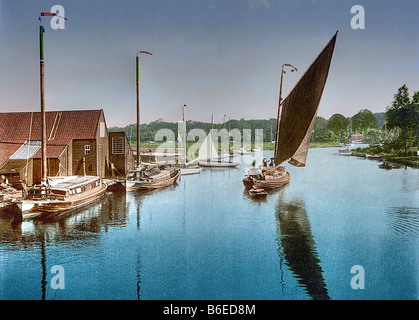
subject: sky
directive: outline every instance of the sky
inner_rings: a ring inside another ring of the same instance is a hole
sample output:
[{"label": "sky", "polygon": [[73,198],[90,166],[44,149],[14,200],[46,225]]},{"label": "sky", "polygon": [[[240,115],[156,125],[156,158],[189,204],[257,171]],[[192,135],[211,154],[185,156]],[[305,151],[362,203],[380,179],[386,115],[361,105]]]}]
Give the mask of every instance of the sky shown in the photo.
[{"label": "sky", "polygon": [[[153,55],[140,54],[140,91],[141,123],[148,123],[160,118],[174,122],[182,119],[182,106],[186,104],[185,119],[210,122],[213,113],[216,124],[226,119],[267,119],[276,117],[281,67],[284,62],[296,66],[298,72],[284,74],[283,93],[287,95],[337,30],[339,31],[331,67],[318,114],[327,119],[337,113],[349,117],[366,108],[374,112],[384,112],[399,88],[405,83],[412,93],[419,90],[419,2],[375,0],[362,1],[310,0],[74,0],[35,1],[29,0],[0,0],[0,112],[39,111],[39,17],[41,12],[50,12],[53,5],[62,5],[66,19],[63,29],[53,29],[50,24],[52,17],[43,17],[45,57],[45,96],[46,110],[104,109],[108,127],[135,123],[136,109],[135,57],[138,50],[150,51]],[[350,22],[357,15],[350,10],[355,5],[362,5],[365,11],[365,29],[353,29]]]}]

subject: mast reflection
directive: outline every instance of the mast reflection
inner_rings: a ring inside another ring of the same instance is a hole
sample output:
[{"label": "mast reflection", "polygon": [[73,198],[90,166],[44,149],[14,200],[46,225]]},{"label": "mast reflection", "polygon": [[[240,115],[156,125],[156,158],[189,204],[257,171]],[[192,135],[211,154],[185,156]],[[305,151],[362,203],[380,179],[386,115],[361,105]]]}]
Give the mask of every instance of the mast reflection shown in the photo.
[{"label": "mast reflection", "polygon": [[299,283],[313,300],[330,300],[323,276],[315,244],[307,214],[304,201],[300,199],[296,199],[292,201],[286,201],[285,197],[281,195],[275,209],[276,213],[277,230],[280,259],[284,256],[286,264],[294,274]]},{"label": "mast reflection", "polygon": [[[129,209],[125,193],[123,194],[108,194],[93,204],[63,213],[30,220],[26,220],[16,219],[16,216],[10,213],[2,213],[0,216],[0,240],[5,241],[11,245],[7,250],[14,251],[32,249],[36,251],[40,250],[40,264],[41,268],[40,281],[40,286],[41,300],[46,300],[48,297],[48,290],[49,286],[48,282],[49,268],[48,254],[50,247],[58,247],[62,244],[78,247],[81,246],[97,246],[100,240],[102,232],[107,232],[110,227],[119,226],[123,226],[127,224]],[[138,216],[140,204],[137,204]],[[140,280],[137,286],[139,291]]]}]

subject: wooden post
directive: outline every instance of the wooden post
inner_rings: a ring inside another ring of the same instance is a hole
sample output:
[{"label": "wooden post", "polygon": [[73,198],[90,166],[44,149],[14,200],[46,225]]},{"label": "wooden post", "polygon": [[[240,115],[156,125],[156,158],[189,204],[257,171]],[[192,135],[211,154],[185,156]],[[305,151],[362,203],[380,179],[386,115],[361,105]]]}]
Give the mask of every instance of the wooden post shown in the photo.
[{"label": "wooden post", "polygon": [[86,176],[86,164],[85,157],[83,157],[82,160],[83,172],[83,176]]}]

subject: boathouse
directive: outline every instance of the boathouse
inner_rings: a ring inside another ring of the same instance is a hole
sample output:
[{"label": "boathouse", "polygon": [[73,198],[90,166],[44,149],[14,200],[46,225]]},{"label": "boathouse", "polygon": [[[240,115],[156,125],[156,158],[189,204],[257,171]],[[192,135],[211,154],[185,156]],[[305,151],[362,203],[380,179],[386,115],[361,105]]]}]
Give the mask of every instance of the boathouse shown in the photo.
[{"label": "boathouse", "polygon": [[129,170],[133,170],[135,165],[133,151],[130,146],[129,142],[124,132],[108,132],[109,140],[109,158],[111,165],[111,176],[125,176]]},{"label": "boathouse", "polygon": [[[103,178],[110,175],[111,164],[110,159],[109,137],[103,110],[77,110],[75,111],[54,111],[46,112],[47,167],[49,176],[88,175],[95,175]],[[41,112],[12,112],[10,113],[0,113],[0,173],[8,177],[9,181],[16,184],[21,180],[25,180],[28,185],[40,182],[41,176]]]},{"label": "boathouse", "polygon": [[351,144],[359,144],[363,143],[364,138],[363,134],[350,134],[348,137],[348,143]]}]

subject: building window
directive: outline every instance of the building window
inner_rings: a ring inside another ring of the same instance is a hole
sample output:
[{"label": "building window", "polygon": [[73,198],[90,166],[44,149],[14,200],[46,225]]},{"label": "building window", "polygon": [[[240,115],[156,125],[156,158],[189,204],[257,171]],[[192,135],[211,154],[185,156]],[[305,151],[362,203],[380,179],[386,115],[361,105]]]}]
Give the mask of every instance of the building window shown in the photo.
[{"label": "building window", "polygon": [[89,145],[85,145],[84,147],[84,151],[85,155],[86,155],[90,154],[91,146]]},{"label": "building window", "polygon": [[123,154],[124,152],[124,142],[123,137],[112,137],[112,154]]}]

